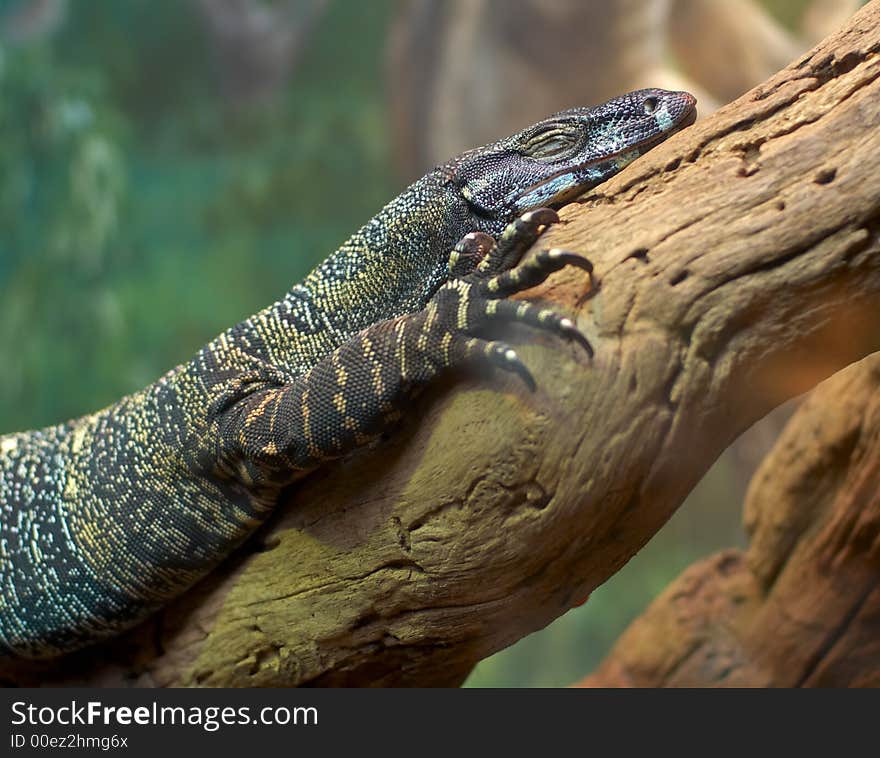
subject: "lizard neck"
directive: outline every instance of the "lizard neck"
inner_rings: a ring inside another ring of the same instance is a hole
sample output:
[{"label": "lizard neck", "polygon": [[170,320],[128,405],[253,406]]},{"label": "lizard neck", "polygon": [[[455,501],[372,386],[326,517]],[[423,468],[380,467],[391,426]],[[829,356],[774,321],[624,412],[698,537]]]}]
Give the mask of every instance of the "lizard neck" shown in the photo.
[{"label": "lizard neck", "polygon": [[289,293],[288,297],[298,298],[307,293],[312,303],[337,329],[353,333],[378,321],[421,309],[440,285],[448,278],[447,268],[450,251],[463,235],[474,229],[473,220],[464,199],[439,168],[414,183],[393,200]]}]

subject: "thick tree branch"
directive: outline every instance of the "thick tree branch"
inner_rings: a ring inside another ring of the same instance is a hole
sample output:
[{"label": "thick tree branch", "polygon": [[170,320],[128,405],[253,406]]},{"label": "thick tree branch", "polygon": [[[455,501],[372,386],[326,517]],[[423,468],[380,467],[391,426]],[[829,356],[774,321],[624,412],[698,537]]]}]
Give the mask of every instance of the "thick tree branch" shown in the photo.
[{"label": "thick tree branch", "polygon": [[863,8],[846,29],[758,88],[665,144],[562,214],[564,222],[539,243],[581,251],[593,259],[602,285],[591,299],[580,272],[562,272],[535,294],[573,313],[598,350],[592,363],[573,347],[522,329],[513,336],[539,384],[534,395],[508,377],[458,378],[430,392],[388,443],[326,468],[299,487],[259,542],[262,551],[246,552],[149,624],[112,644],[41,667],[10,669],[6,676],[18,681],[230,685],[350,684],[456,684],[478,660],[547,624],[612,575],[660,528],[727,444],[771,408],[880,346],[880,49],[880,1]]}]

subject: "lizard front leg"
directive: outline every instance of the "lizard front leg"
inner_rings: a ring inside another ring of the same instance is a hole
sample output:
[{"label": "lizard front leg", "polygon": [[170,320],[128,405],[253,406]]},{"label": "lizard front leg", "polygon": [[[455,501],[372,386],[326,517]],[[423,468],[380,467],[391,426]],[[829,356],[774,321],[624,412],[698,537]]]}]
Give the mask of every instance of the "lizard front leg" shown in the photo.
[{"label": "lizard front leg", "polygon": [[338,457],[377,437],[400,418],[405,402],[442,371],[479,359],[520,375],[531,388],[535,387],[531,374],[508,343],[484,337],[487,328],[495,322],[521,322],[579,342],[591,356],[592,348],[570,319],[529,302],[508,300],[508,296],[534,286],[562,267],[574,264],[592,275],[592,265],[583,257],[560,250],[544,250],[521,266],[515,265],[544,229],[558,218],[553,210],[541,209],[526,214],[508,227],[496,243],[488,234],[472,233],[463,238],[450,256],[450,277],[422,310],[372,325],[338,347],[306,373],[285,384],[261,388],[230,405],[217,419],[221,457],[234,464],[222,466],[248,484],[283,483],[293,472],[310,470],[325,460]]}]

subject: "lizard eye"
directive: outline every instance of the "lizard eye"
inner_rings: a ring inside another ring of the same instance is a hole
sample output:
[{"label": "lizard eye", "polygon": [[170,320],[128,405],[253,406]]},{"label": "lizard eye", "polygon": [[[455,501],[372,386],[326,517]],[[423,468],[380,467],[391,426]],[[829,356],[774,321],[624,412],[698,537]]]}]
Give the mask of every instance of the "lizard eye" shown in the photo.
[{"label": "lizard eye", "polygon": [[570,136],[566,134],[558,132],[549,132],[535,136],[525,148],[526,154],[533,158],[544,159],[550,159],[558,157],[568,152],[572,149],[574,143]]},{"label": "lizard eye", "polygon": [[570,143],[566,140],[560,137],[554,137],[543,141],[536,146],[536,151],[543,155],[548,156],[557,154],[562,152],[568,148]]},{"label": "lizard eye", "polygon": [[643,102],[643,109],[646,115],[652,115],[656,110],[658,106],[658,99],[655,97],[647,97]]}]

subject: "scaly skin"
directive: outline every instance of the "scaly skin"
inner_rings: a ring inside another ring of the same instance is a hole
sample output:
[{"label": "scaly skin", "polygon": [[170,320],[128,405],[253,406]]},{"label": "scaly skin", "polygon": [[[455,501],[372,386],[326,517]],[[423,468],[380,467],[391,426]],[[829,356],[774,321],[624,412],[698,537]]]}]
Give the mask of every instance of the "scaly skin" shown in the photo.
[{"label": "scaly skin", "polygon": [[556,213],[541,206],[558,205],[597,184],[692,119],[695,101],[687,94],[644,89],[592,109],[580,108],[560,113],[513,136],[458,156],[411,185],[281,300],[225,332],[153,384],[99,412],[54,427],[0,437],[0,654],[33,657],[57,655],[128,628],[202,578],[253,532],[277,503],[281,488],[326,460],[341,456],[371,440],[400,417],[405,401],[443,369],[477,358],[532,378],[508,345],[481,339],[480,332],[493,320],[521,321],[574,339],[591,348],[569,320],[530,304],[505,299],[570,263],[591,270],[587,260],[563,251],[546,251],[517,269],[515,265]]}]

